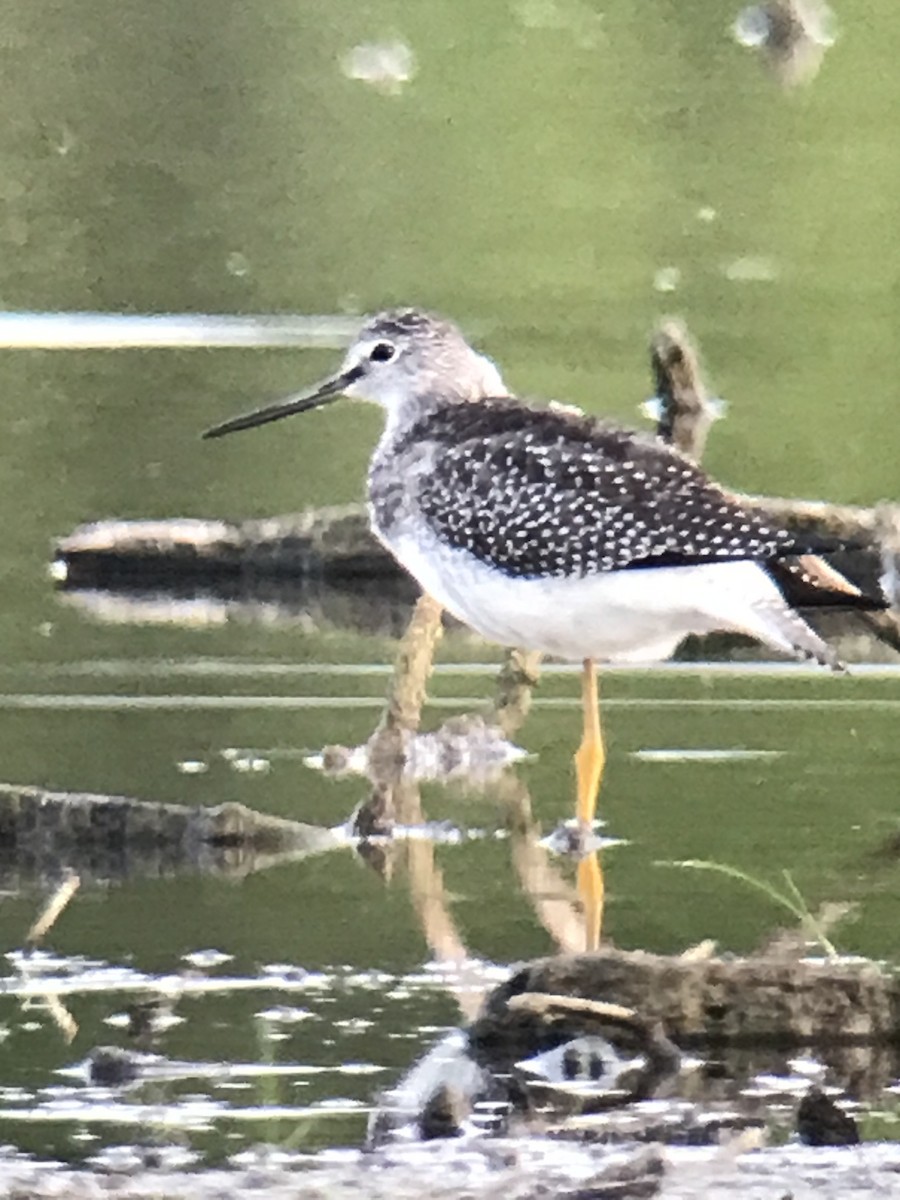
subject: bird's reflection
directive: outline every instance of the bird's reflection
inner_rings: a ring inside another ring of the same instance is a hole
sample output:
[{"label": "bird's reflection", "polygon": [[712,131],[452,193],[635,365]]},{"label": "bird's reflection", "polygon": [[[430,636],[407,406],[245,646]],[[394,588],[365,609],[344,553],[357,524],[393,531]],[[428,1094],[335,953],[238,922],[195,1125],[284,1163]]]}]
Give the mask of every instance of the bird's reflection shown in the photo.
[{"label": "bird's reflection", "polygon": [[[457,784],[492,795],[500,805],[511,841],[513,865],[524,895],[561,952],[598,948],[601,936],[604,896],[603,872],[597,845],[583,829],[575,839],[565,834],[547,841],[532,815],[531,799],[525,782],[509,768],[525,755],[511,739],[527,716],[538,671],[538,657],[514,651],[499,674],[495,699],[487,712],[452,718],[432,733],[419,732],[425,689],[442,629],[440,607],[428,597],[420,598],[401,643],[381,719],[365,745],[354,749],[329,747],[308,762],[332,774],[364,773],[372,787],[352,817],[352,832],[361,839],[360,854],[386,878],[404,873],[427,944],[438,962],[460,964],[468,958],[467,947],[454,920],[440,870],[435,861],[436,836],[409,836],[411,831],[428,829],[419,785],[424,781]],[[559,868],[560,851],[578,859],[576,888],[566,881]],[[465,1014],[471,1016],[481,997],[460,1000]]]}]

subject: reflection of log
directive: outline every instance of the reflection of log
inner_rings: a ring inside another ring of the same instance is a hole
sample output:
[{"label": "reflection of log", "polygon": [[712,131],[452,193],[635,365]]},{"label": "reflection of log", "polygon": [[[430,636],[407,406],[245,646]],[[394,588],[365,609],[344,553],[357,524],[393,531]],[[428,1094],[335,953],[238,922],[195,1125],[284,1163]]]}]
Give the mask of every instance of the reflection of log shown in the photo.
[{"label": "reflection of log", "polygon": [[659,407],[656,432],[658,437],[698,463],[702,457],[709,429],[720,414],[721,405],[712,400],[700,372],[698,354],[683,323],[671,318],[662,322],[652,336],[650,348],[651,369],[654,377]]},{"label": "reflection of log", "polygon": [[358,578],[332,583],[313,578],[220,580],[202,584],[171,580],[168,584],[158,581],[151,589],[132,584],[125,587],[72,589],[61,593],[62,602],[90,619],[112,625],[136,624],[202,628],[215,628],[227,625],[297,625],[323,632],[353,630],[366,635],[396,637],[404,631],[418,592],[410,578],[399,575],[373,583]]},{"label": "reflection of log", "polygon": [[[328,629],[344,625],[367,632],[396,634],[405,625],[417,588],[370,533],[364,508],[348,506],[231,527],[218,541],[219,522],[102,522],[78,529],[57,544],[54,574],[73,603],[103,620],[219,624],[229,621],[309,620]],[[741,496],[741,500],[770,510],[790,528],[817,538],[846,540],[851,546],[828,559],[869,593],[876,593],[879,576],[893,582],[893,604],[900,604],[896,591],[900,570],[900,504],[861,508],[790,499]],[[829,637],[874,630],[878,639],[900,651],[900,613],[895,609],[882,613],[812,612],[810,620]],[[856,657],[883,658],[878,641],[872,637]],[[254,528],[267,526],[264,543],[254,544]],[[306,527],[315,531],[309,538],[296,532]]]},{"label": "reflection of log", "polygon": [[808,83],[817,75],[826,51],[833,42],[834,36],[828,27],[834,19],[825,0],[765,0],[741,11],[734,29],[738,40],[757,49],[776,80],[786,88]]},{"label": "reflection of log", "polygon": [[187,870],[242,876],[281,860],[298,858],[332,849],[341,844],[338,836],[327,829],[262,814],[234,802],[211,807],[151,803],[120,796],[58,792],[3,784],[0,788],[0,877],[7,888],[58,878],[69,868],[77,871],[83,882],[110,880],[135,875],[164,876]]}]

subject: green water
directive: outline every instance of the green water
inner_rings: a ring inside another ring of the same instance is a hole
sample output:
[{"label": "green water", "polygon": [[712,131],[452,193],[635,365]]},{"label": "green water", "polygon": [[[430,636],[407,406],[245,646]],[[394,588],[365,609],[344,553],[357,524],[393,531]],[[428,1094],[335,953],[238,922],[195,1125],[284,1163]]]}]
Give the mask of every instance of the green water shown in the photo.
[{"label": "green water", "polygon": [[[8,309],[333,313],[415,301],[456,317],[520,392],[567,400],[632,421],[647,391],[646,336],[661,314],[682,314],[701,342],[714,388],[731,402],[707,449],[710,471],[740,489],[866,504],[898,496],[900,440],[893,362],[900,304],[897,223],[900,10],[892,0],[844,0],[841,36],[810,86],[786,93],[728,32],[735,12],[713,0],[428,0],[270,0],[253,6],[231,0],[86,0],[77,6],[33,0],[4,5],[0,25],[6,118],[0,127],[0,305]],[[378,413],[339,405],[307,420],[205,446],[197,436],[209,424],[312,379],[335,362],[328,351],[47,352],[6,352],[0,362],[0,504],[6,516],[0,546],[0,774],[9,781],[205,804],[230,799],[323,825],[342,822],[367,791],[361,781],[327,781],[283,754],[262,774],[237,774],[219,753],[236,745],[264,753],[362,741],[375,723],[384,677],[330,675],[331,663],[389,663],[388,640],[259,622],[204,629],[103,624],[61,604],[45,571],[52,539],[84,521],[109,517],[260,516],[359,498]],[[725,675],[612,675],[605,685],[610,758],[602,805],[612,833],[630,842],[607,853],[609,934],[621,945],[674,951],[710,935],[732,950],[753,949],[786,917],[769,899],[734,881],[658,866],[659,860],[716,859],[778,884],[787,869],[808,903],[855,902],[857,919],[834,936],[847,951],[896,956],[896,862],[881,850],[898,826],[897,676]],[[236,957],[227,972],[252,974],[268,963],[413,976],[431,956],[401,873],[388,885],[346,852],[261,872],[240,883],[215,879],[144,880],[81,893],[50,937],[53,950],[168,974],[184,953],[211,945]],[[455,1024],[460,1013],[439,985],[415,984],[408,999],[334,983],[333,999],[276,1052],[318,1064],[358,1059],[385,1069],[382,1076],[322,1076],[301,1097],[368,1099],[430,1041],[419,1027]],[[488,838],[435,850],[455,922],[471,955],[503,963],[554,949],[512,870],[508,841]],[[570,812],[577,680],[549,675],[519,740],[534,757],[518,769],[545,830]],[[4,998],[6,1082],[38,1090],[95,1044],[119,1037],[102,1023],[121,999],[72,1001],[81,1030],[67,1046],[50,1019]],[[254,1014],[277,1001],[229,996],[200,1002],[160,1047],[170,1057],[245,1060],[263,1055]],[[393,95],[346,75],[340,62],[357,43],[399,40],[413,49],[416,74]],[[504,826],[495,796],[470,797],[426,785],[426,815],[491,832]],[[487,670],[435,679],[429,724],[492,689]],[[40,899],[27,891],[0,904],[0,947],[19,947]],[[772,756],[711,762],[642,760],[636,752],[668,749],[765,750]],[[315,1127],[314,1142],[358,1138],[361,1117]],[[76,1158],[87,1151],[62,1125],[51,1134],[55,1153]],[[322,667],[320,675],[275,677],[254,667],[283,663]],[[183,666],[215,658],[245,666],[196,679]],[[89,701],[23,708],[21,696],[65,694]],[[329,1028],[334,1014],[373,1020],[354,1036]],[[487,660],[491,652],[451,641],[444,658]],[[266,708],[252,696],[296,696],[297,708]],[[178,698],[250,696],[228,709]],[[38,1149],[46,1136],[17,1129],[15,1140]],[[206,774],[183,775],[183,760],[208,763]],[[370,706],[340,707],[341,697],[370,697]],[[128,699],[172,696],[151,709]]]}]

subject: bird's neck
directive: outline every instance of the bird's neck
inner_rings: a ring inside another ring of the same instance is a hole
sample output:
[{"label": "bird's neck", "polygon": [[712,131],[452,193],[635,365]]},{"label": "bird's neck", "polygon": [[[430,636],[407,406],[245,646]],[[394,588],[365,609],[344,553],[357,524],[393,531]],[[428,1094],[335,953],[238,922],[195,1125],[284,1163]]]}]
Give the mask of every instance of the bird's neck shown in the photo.
[{"label": "bird's neck", "polygon": [[465,403],[465,399],[446,394],[423,393],[423,394],[398,396],[394,403],[386,406],[384,430],[379,441],[379,451],[404,440],[411,429],[425,418],[447,406]]}]

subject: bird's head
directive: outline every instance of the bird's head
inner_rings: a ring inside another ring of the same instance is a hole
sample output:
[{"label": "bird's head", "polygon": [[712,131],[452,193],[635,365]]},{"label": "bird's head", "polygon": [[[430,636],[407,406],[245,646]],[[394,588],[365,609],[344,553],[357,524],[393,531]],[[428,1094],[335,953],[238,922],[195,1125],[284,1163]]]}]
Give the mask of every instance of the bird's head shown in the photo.
[{"label": "bird's head", "polygon": [[338,371],[310,390],[223,423],[203,433],[205,438],[213,438],[270,422],[329,403],[341,395],[376,402],[387,411],[389,421],[396,420],[432,398],[462,402],[508,394],[496,364],[470,347],[455,324],[415,308],[385,310],[366,321],[350,346]]}]

